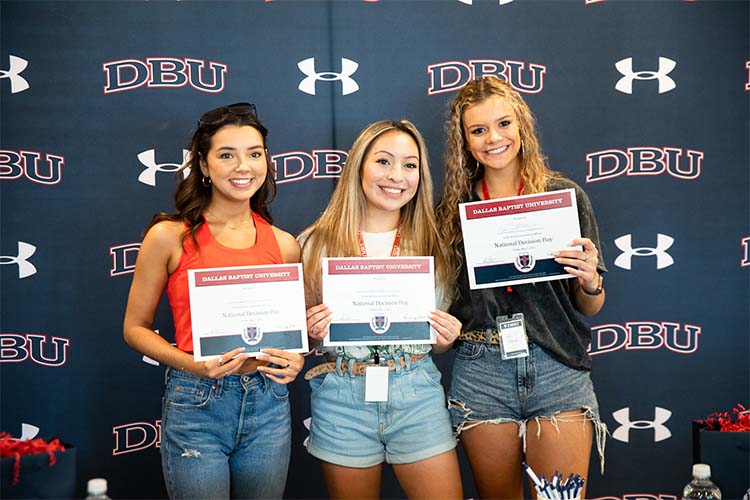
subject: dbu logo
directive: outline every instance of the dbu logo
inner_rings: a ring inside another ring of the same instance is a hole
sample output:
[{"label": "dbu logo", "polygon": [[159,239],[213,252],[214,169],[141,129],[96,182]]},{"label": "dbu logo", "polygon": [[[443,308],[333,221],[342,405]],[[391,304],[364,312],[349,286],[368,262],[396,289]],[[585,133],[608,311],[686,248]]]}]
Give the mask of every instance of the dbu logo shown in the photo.
[{"label": "dbu logo", "polygon": [[156,420],[153,424],[146,422],[135,422],[117,426],[112,429],[115,440],[115,444],[111,454],[114,456],[140,451],[151,447],[160,448],[161,420]]},{"label": "dbu logo", "polygon": [[11,93],[14,94],[25,91],[30,87],[27,81],[21,74],[26,68],[28,65],[28,61],[20,57],[12,55],[9,55],[9,66],[7,70],[0,70],[0,79],[8,79],[10,83]]},{"label": "dbu logo", "polygon": [[28,260],[36,251],[36,247],[28,243],[22,241],[18,241],[17,248],[17,255],[13,256],[4,255],[0,256],[0,265],[18,265],[18,278],[22,279],[30,276],[36,274],[37,270],[35,266]]},{"label": "dbu logo", "polygon": [[[0,150],[0,180],[15,180],[25,176],[25,177],[33,182],[41,184],[50,185],[58,184],[61,180],[64,157],[55,155],[29,151]],[[44,156],[44,161],[40,162],[43,154]]]},{"label": "dbu logo", "polygon": [[621,425],[612,432],[612,437],[617,440],[623,442],[628,443],[630,438],[630,430],[635,429],[640,430],[653,429],[655,442],[659,442],[668,439],[671,435],[671,431],[664,424],[668,421],[673,412],[663,408],[655,407],[654,416],[654,420],[643,420],[631,421],[630,416],[630,408],[627,407],[613,412],[613,418]]},{"label": "dbu logo", "polygon": [[661,94],[672,90],[677,86],[672,78],[668,76],[676,66],[676,62],[670,59],[663,57],[658,57],[658,62],[659,66],[657,71],[634,71],[632,57],[621,60],[615,63],[615,68],[624,76],[615,84],[615,89],[622,93],[633,94],[633,80],[658,80],[658,93]]},{"label": "dbu logo", "polygon": [[[586,156],[589,172],[586,178],[586,183],[608,180],[624,175],[631,176],[656,176],[666,173],[673,177],[685,180],[692,180],[700,177],[704,152],[687,149],[664,147],[632,147],[625,150],[615,149],[608,149],[591,153]],[[686,159],[682,158],[684,152]]]},{"label": "dbu logo", "polygon": [[110,277],[134,273],[137,256],[141,245],[141,243],[131,243],[129,244],[121,245],[110,248],[110,254],[112,257],[112,266],[110,270]]},{"label": "dbu logo", "polygon": [[315,57],[300,61],[297,65],[299,69],[306,77],[299,82],[298,89],[301,91],[311,95],[316,95],[316,82],[320,80],[329,82],[336,81],[341,81],[342,91],[342,95],[348,95],[356,92],[360,89],[358,83],[351,77],[357,71],[359,64],[351,59],[341,58],[341,73],[329,71],[319,72],[316,69]]},{"label": "dbu logo", "polygon": [[311,154],[299,151],[284,153],[273,155],[271,159],[276,173],[276,184],[282,184],[301,180],[310,177],[318,179],[339,177],[348,156],[347,151],[337,150],[314,150]]},{"label": "dbu logo", "polygon": [[39,334],[25,334],[3,333],[0,336],[0,363],[15,363],[22,362],[28,359],[40,365],[52,367],[58,367],[64,365],[67,360],[67,354],[71,339],[58,337],[50,337]]},{"label": "dbu logo", "polygon": [[[156,153],[154,149],[150,149],[142,152],[137,155],[138,159],[145,168],[138,177],[138,181],[149,186],[156,186],[156,176],[158,172],[171,173],[178,171],[187,161],[190,154],[189,150],[182,149],[182,163],[156,163],[155,157]],[[182,174],[185,179],[191,171],[189,167],[184,170]]]},{"label": "dbu logo", "polygon": [[489,76],[495,76],[506,81],[516,90],[523,93],[539,93],[543,88],[543,78],[546,71],[545,66],[532,63],[528,63],[528,69],[525,75],[527,63],[508,60],[504,61],[491,59],[480,59],[476,60],[470,60],[466,63],[455,61],[436,63],[428,66],[427,70],[430,77],[430,85],[428,89],[428,95],[450,92],[462,88],[472,80]]},{"label": "dbu logo", "polygon": [[699,326],[667,322],[637,321],[639,322],[629,322],[624,325],[614,324],[605,324],[592,328],[591,342],[588,351],[591,356],[613,352],[623,349],[628,350],[652,350],[664,348],[679,354],[692,354],[698,349],[698,341],[703,329]]},{"label": "dbu logo", "polygon": [[656,247],[646,247],[632,248],[632,235],[628,234],[615,239],[615,245],[623,252],[615,260],[614,265],[623,269],[630,270],[632,266],[632,258],[637,257],[656,256],[656,268],[659,270],[670,266],[674,263],[674,259],[667,251],[674,244],[674,239],[667,235],[658,233]]},{"label": "dbu logo", "polygon": [[196,90],[209,93],[217,93],[223,91],[227,65],[215,62],[209,62],[187,58],[183,59],[166,57],[162,58],[153,57],[142,61],[134,59],[128,59],[104,63],[102,68],[106,78],[103,94],[132,90],[145,85],[149,88],[176,88],[183,87],[188,84]]}]

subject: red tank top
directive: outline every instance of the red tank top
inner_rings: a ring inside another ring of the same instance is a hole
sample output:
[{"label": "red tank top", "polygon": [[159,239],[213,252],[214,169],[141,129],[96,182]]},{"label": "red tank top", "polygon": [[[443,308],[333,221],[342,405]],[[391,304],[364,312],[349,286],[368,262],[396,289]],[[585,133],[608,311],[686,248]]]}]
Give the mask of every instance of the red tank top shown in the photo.
[{"label": "red tank top", "polygon": [[200,251],[196,251],[192,238],[188,236],[183,243],[183,253],[175,270],[168,278],[167,293],[173,317],[175,332],[175,340],[178,348],[187,352],[193,352],[192,332],[187,271],[193,269],[256,265],[283,263],[280,249],[271,225],[253,212],[253,217],[256,229],[256,242],[251,248],[239,249],[225,247],[215,240],[206,222],[195,233]]}]

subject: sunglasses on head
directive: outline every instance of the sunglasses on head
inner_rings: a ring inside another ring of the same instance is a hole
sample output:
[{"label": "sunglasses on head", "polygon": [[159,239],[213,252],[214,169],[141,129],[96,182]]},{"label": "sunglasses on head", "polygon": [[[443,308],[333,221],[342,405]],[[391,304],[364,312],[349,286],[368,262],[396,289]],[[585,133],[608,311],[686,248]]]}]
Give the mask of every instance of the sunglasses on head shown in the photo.
[{"label": "sunglasses on head", "polygon": [[251,116],[257,118],[256,108],[254,104],[245,102],[241,102],[217,108],[204,113],[198,121],[199,126],[211,126],[220,123],[226,119],[227,115],[232,115],[240,117],[245,116]]}]

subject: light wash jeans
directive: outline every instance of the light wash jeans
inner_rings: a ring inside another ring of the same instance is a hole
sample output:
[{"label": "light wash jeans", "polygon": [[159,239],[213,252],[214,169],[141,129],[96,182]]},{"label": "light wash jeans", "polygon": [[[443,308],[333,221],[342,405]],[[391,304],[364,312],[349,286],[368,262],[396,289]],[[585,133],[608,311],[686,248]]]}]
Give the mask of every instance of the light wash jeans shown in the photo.
[{"label": "light wash jeans", "polygon": [[169,498],[282,498],[285,486],[290,456],[291,440],[288,386],[275,383],[258,372],[230,376],[220,379],[201,378],[169,367],[166,374],[166,387],[162,411],[161,459],[166,486]]}]

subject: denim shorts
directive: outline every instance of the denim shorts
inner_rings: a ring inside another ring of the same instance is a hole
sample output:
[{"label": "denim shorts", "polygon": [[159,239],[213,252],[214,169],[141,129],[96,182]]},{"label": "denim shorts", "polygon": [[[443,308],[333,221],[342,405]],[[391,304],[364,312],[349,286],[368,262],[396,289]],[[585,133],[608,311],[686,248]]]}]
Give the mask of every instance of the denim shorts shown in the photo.
[{"label": "denim shorts", "polygon": [[287,386],[272,381],[259,372],[228,376],[220,379],[201,378],[173,368],[167,368],[166,387],[162,411],[161,459],[166,487],[170,498],[281,498],[285,487],[291,447],[289,396]]},{"label": "denim shorts", "polygon": [[506,360],[501,359],[499,346],[464,340],[457,345],[449,399],[449,408],[453,426],[457,433],[483,423],[515,423],[519,425],[519,435],[526,445],[526,421],[531,420],[557,420],[556,415],[561,412],[581,410],[583,416],[593,422],[600,458],[603,464],[604,440],[606,436],[606,425],[600,421],[598,404],[589,371],[573,369],[559,362],[535,343],[529,344],[529,357]]},{"label": "denim shorts", "polygon": [[320,460],[347,467],[360,468],[371,467],[381,463],[402,464],[420,461],[454,449],[457,442],[452,432],[444,391],[440,382],[441,374],[429,355],[411,365],[405,355],[406,365],[389,372],[388,402],[365,402],[365,377],[340,370],[313,378],[310,382],[312,392],[310,437],[307,447],[308,452]]}]

